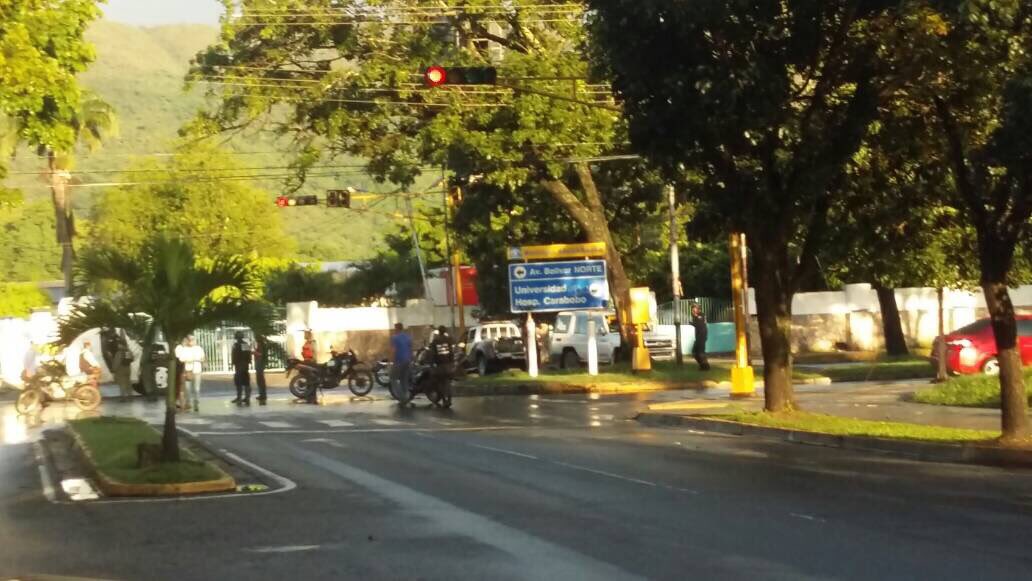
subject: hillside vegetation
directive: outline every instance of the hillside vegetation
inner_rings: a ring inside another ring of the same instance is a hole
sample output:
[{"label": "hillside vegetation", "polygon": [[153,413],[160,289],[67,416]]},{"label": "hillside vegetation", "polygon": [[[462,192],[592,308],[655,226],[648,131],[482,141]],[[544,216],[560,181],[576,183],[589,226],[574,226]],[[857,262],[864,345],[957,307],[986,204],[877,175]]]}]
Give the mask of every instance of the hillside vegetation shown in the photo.
[{"label": "hillside vegetation", "polygon": [[[148,157],[169,152],[180,128],[204,104],[202,86],[186,92],[183,80],[193,56],[217,38],[216,28],[200,25],[173,25],[154,27],[139,27],[99,20],[86,34],[97,50],[97,60],[81,78],[84,86],[95,92],[116,109],[121,132],[93,154],[79,153],[74,166],[76,181],[100,184],[128,179],[121,171],[141,155]],[[395,210],[393,201],[379,204],[374,211],[360,212],[323,208],[282,210],[285,230],[297,243],[296,258],[307,261],[332,260],[361,260],[373,255],[381,243],[382,233],[394,219],[386,214]],[[19,262],[31,255],[38,264],[16,268],[8,264],[5,275],[19,274],[30,280],[54,277],[59,259],[56,243],[41,245],[39,226],[53,224],[52,216],[30,220],[36,226],[30,229],[16,223],[26,219],[24,212],[17,216],[0,217],[0,233],[11,256],[0,256],[0,264]],[[288,159],[271,135],[238,135],[223,145],[251,175],[284,174]],[[22,151],[11,165],[11,175],[4,183],[22,190],[26,199],[24,210],[52,212],[48,207],[50,193],[40,172],[45,163],[31,152]],[[392,187],[375,185],[360,171],[348,168],[336,176],[314,178],[297,194],[321,194],[328,188],[349,186],[387,191]],[[87,230],[93,204],[103,191],[104,187],[76,187],[74,202],[81,231]],[[282,192],[282,181],[278,178],[247,181],[267,192],[269,204]],[[356,160],[333,160],[332,165],[354,165]]]}]

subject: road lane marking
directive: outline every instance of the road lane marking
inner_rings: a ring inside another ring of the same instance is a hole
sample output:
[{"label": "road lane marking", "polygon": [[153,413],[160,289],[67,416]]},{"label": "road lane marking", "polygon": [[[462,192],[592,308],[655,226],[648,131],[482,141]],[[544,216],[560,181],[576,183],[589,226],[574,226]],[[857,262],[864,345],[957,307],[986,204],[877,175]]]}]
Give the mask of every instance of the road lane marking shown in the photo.
[{"label": "road lane marking", "polygon": [[257,553],[286,553],[312,551],[319,549],[322,545],[295,545],[293,546],[282,546],[276,547],[272,546],[268,547],[259,547],[244,549],[245,551]]},{"label": "road lane marking", "polygon": [[433,417],[429,419],[435,423],[446,426],[454,426],[457,422],[452,421]]},{"label": "road lane marking", "polygon": [[361,487],[373,494],[396,504],[403,514],[408,514],[428,522],[437,533],[459,535],[499,551],[507,557],[491,564],[508,566],[512,569],[496,570],[496,578],[517,577],[531,579],[607,579],[615,581],[637,579],[641,578],[614,565],[535,536],[517,528],[511,527],[421,491],[381,477],[348,464],[295,445],[285,444],[295,454],[327,472]]},{"label": "road lane marking", "polygon": [[315,438],[311,439],[303,440],[303,442],[310,443],[320,443],[339,448],[346,448],[346,445],[338,441],[326,438]]},{"label": "road lane marking", "polygon": [[371,419],[371,423],[379,425],[392,426],[405,425],[406,423],[395,420],[379,418]]},{"label": "road lane marking", "polygon": [[188,425],[208,425],[213,423],[213,420],[204,418],[190,417],[179,417],[177,416],[176,420],[177,424]]},{"label": "road lane marking", "polygon": [[657,487],[658,485],[652,482],[625,476],[570,463],[559,461],[550,461],[551,463],[569,468],[607,477],[620,480],[653,487]]},{"label": "road lane marking", "polygon": [[533,460],[540,460],[537,456],[509,450],[479,444],[467,443],[468,445],[473,447],[491,451]]},{"label": "road lane marking", "polygon": [[229,422],[219,422],[207,427],[211,429],[222,430],[232,430],[239,429],[240,425]]},{"label": "road lane marking", "polygon": [[789,516],[797,518],[814,522],[819,522],[823,523],[825,520],[814,516],[798,513],[789,513]]},{"label": "road lane marking", "polygon": [[521,429],[517,426],[483,426],[479,427],[458,427],[450,428],[444,427],[440,428],[422,427],[380,428],[368,428],[337,430],[259,430],[229,432],[225,431],[217,432],[192,432],[191,435],[200,436],[229,436],[252,435],[294,435],[345,434],[382,433],[444,432],[465,432],[511,430]]},{"label": "road lane marking", "polygon": [[354,423],[344,420],[339,420],[336,419],[332,420],[319,420],[319,422],[333,428],[342,427],[350,427],[355,425]]},{"label": "road lane marking", "polygon": [[288,422],[278,421],[259,421],[257,422],[270,428],[284,429],[295,428],[294,424]]}]

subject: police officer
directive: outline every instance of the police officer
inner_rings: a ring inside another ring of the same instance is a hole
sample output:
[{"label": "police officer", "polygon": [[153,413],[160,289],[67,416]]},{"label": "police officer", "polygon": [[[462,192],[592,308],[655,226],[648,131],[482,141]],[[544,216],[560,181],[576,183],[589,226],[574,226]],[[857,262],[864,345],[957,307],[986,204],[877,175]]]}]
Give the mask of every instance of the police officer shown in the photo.
[{"label": "police officer", "polygon": [[706,371],[711,368],[706,356],[706,345],[708,334],[708,327],[705,316],[699,304],[693,304],[691,308],[691,324],[694,328],[695,332],[695,340],[692,350],[692,354],[698,364],[701,371]]},{"label": "police officer", "polygon": [[233,346],[232,353],[232,362],[234,369],[234,380],[237,397],[230,402],[233,403],[239,403],[245,405],[250,405],[250,399],[251,391],[249,369],[251,361],[251,350],[245,339],[244,333],[239,331],[234,334],[236,340]]},{"label": "police officer", "polygon": [[450,406],[451,399],[450,384],[454,371],[455,346],[445,326],[440,326],[429,347],[432,356],[433,366],[432,374],[439,393],[442,397],[442,404],[446,407]]}]

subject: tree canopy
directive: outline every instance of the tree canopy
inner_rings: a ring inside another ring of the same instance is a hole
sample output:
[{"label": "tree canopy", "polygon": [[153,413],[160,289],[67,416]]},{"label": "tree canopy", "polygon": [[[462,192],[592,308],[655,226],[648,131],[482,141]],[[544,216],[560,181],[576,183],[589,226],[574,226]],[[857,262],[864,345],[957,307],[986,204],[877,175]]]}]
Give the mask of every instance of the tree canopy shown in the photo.
[{"label": "tree canopy", "polygon": [[240,162],[214,148],[201,146],[192,146],[163,161],[146,159],[131,165],[122,175],[120,181],[132,184],[105,190],[94,207],[89,242],[89,246],[135,251],[156,231],[193,241],[201,256],[210,257],[241,255],[261,257],[288,257],[294,249],[283,231],[280,216],[273,202],[273,195],[253,187],[249,182],[232,177],[243,174]]}]

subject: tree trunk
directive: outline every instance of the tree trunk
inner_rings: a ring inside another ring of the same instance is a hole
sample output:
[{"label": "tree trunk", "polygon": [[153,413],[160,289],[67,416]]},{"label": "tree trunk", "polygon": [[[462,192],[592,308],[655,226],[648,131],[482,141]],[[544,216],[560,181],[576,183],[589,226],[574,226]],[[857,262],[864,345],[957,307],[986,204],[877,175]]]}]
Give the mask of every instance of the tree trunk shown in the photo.
[{"label": "tree trunk", "polygon": [[896,300],[894,289],[885,287],[877,284],[876,290],[881,312],[886,352],[892,356],[902,356],[910,354],[903,331],[900,314]]},{"label": "tree trunk", "polygon": [[[178,434],[176,426],[176,414],[177,392],[175,379],[179,364],[174,356],[169,357],[169,368],[170,384],[166,391],[166,409],[162,440],[162,462],[180,462],[180,452],[178,442]],[[179,341],[170,340],[168,342],[170,346],[177,345]]]},{"label": "tree trunk", "polygon": [[72,292],[74,256],[73,240],[74,236],[74,226],[70,195],[67,185],[67,175],[56,167],[56,155],[52,152],[48,152],[48,166],[53,205],[55,213],[56,239],[62,250],[62,258],[61,265],[66,293],[70,296]]},{"label": "tree trunk", "polygon": [[542,180],[540,184],[567,212],[577,223],[589,241],[605,243],[607,254],[607,267],[610,283],[610,296],[619,321],[622,344],[628,348],[622,350],[624,356],[628,355],[636,340],[633,327],[630,323],[630,291],[631,285],[622,262],[622,256],[614,243],[599,192],[593,180],[589,169],[585,166],[577,166],[578,177],[585,194],[585,202],[577,197],[564,182],[557,180]]},{"label": "tree trunk", "polygon": [[1007,286],[1003,280],[983,281],[982,286],[991,320],[997,348],[997,358],[1000,370],[999,378],[1001,393],[1001,440],[1005,442],[1023,441],[1029,439],[1028,405],[1022,370],[1020,355],[1017,350],[1017,329],[1014,310]]},{"label": "tree trunk", "polygon": [[787,279],[790,271],[785,257],[780,255],[784,250],[784,246],[761,240],[757,235],[747,235],[748,243],[753,254],[754,266],[752,273],[756,291],[757,314],[764,365],[764,380],[765,410],[772,412],[796,410],[792,380],[791,339],[791,310],[792,288]]},{"label": "tree trunk", "polygon": [[936,375],[934,383],[942,383],[948,380],[948,372],[946,359],[947,355],[947,349],[945,335],[944,291],[944,287],[937,287],[937,294],[938,338],[935,345],[936,351],[935,355],[936,359]]}]

